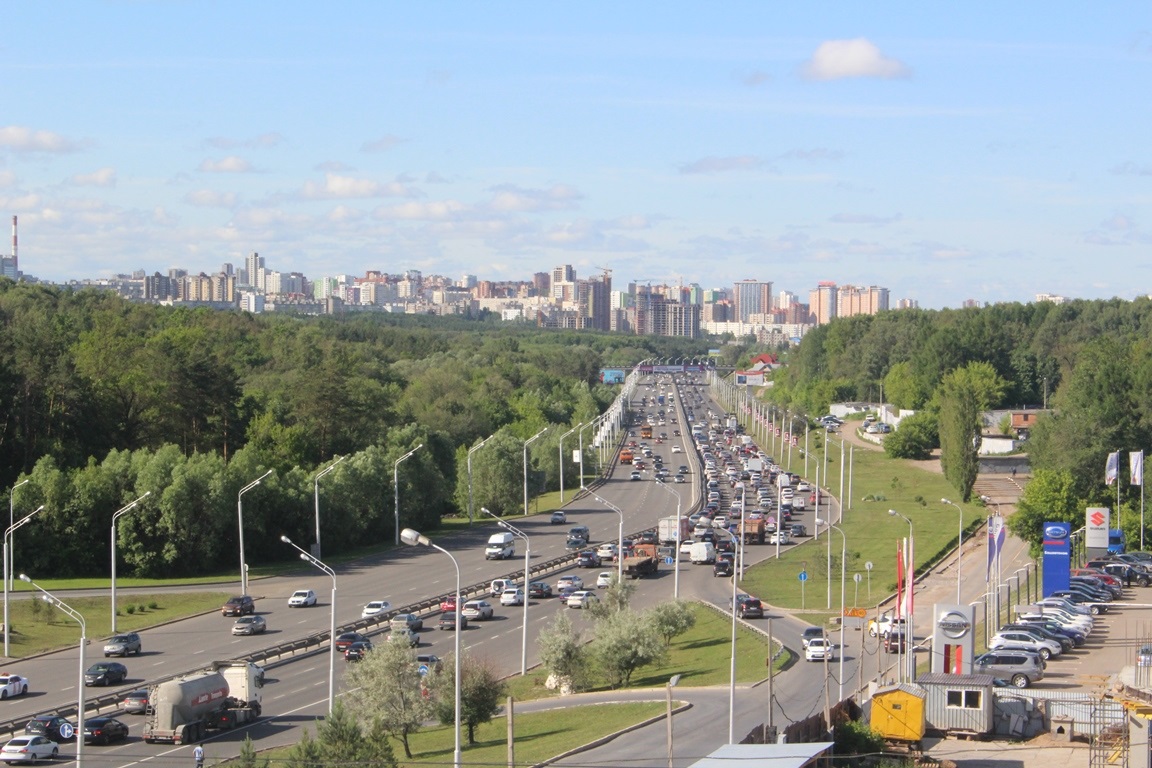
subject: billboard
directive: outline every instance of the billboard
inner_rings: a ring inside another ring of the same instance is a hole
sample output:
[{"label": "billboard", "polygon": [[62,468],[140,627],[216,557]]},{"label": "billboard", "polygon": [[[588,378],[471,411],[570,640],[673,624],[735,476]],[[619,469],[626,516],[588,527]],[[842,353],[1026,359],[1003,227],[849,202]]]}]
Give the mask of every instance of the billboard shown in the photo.
[{"label": "billboard", "polygon": [[975,609],[973,605],[957,605],[935,604],[933,611],[933,623],[931,671],[935,673],[954,674],[972,674],[975,651],[974,637],[975,617]]},{"label": "billboard", "polygon": [[1086,509],[1085,524],[1085,546],[1090,549],[1108,550],[1109,544],[1110,508],[1102,507],[1090,507]]},{"label": "billboard", "polygon": [[605,384],[623,384],[625,377],[625,372],[621,369],[611,369],[605,368],[600,370],[600,381]]},{"label": "billboard", "polygon": [[1043,572],[1042,593],[1046,597],[1057,591],[1069,589],[1071,564],[1070,553],[1070,544],[1071,524],[1064,522],[1044,522],[1043,527]]}]

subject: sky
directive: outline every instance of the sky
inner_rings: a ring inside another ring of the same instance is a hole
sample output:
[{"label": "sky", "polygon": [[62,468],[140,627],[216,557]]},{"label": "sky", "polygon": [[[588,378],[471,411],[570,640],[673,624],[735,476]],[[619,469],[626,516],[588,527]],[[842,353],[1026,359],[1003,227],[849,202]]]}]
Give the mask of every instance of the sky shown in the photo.
[{"label": "sky", "polygon": [[43,280],[64,281],[174,268],[210,273],[259,251],[270,269],[316,276],[415,270],[460,279],[523,280],[559,264],[573,264],[580,279],[611,269],[614,288],[630,282],[728,287],[740,279],[766,280],[804,300],[819,281],[888,287],[892,300],[915,299],[924,307],[958,306],[964,301],[1031,301],[1038,292],[1081,298],[1132,298],[1152,292],[1152,2],[1134,2],[752,2],[267,2],[37,2],[5,3],[0,58],[0,252],[10,252],[7,221],[18,215],[20,269]]}]

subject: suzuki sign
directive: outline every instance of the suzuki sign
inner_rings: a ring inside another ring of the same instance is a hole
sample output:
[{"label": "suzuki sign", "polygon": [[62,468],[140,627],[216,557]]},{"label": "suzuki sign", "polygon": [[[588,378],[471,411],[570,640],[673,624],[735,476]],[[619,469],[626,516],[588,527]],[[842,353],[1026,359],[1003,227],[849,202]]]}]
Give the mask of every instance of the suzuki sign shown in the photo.
[{"label": "suzuki sign", "polygon": [[1091,507],[1086,509],[1085,534],[1086,532],[1085,546],[1090,549],[1096,548],[1104,550],[1108,549],[1108,532],[1110,525],[1110,508],[1100,507]]}]

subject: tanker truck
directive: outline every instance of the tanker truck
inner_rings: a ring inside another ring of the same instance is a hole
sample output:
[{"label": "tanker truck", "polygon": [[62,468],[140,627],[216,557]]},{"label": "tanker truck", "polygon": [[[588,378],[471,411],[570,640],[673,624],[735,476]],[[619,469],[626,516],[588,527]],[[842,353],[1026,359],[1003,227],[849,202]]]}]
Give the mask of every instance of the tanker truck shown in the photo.
[{"label": "tanker truck", "polygon": [[203,670],[149,686],[149,705],[143,736],[147,743],[188,744],[200,741],[208,729],[231,729],[238,725],[256,720],[261,715],[261,691],[263,684],[263,668],[245,661],[216,661]]}]

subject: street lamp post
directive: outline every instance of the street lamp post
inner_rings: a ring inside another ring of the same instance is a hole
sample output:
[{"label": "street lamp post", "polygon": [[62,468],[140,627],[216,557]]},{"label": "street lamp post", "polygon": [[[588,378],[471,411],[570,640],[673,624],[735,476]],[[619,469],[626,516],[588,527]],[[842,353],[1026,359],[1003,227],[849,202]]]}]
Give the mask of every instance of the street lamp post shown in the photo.
[{"label": "street lamp post", "polygon": [[468,503],[469,525],[473,524],[473,495],[472,472],[472,455],[489,441],[495,434],[485,438],[477,444],[468,450],[466,463],[468,484]]},{"label": "street lamp post", "polygon": [[330,639],[328,697],[328,714],[332,715],[334,703],[334,685],[336,652],[336,628],[337,588],[336,575],[333,569],[297,545],[287,535],[281,535],[280,540],[296,549],[300,554],[300,559],[311,564],[331,577],[332,583],[330,613]]},{"label": "street lamp post", "polygon": [[674,599],[679,600],[679,595],[680,550],[682,542],[683,524],[683,519],[681,515],[681,495],[661,480],[657,479],[658,486],[666,490],[675,496],[677,504],[677,529],[675,558],[674,589]]},{"label": "street lamp post", "polygon": [[447,550],[434,543],[429,539],[413,529],[404,529],[401,534],[402,541],[408,545],[420,545],[433,548],[448,556],[452,561],[456,571],[456,606],[457,614],[455,618],[454,639],[454,710],[455,738],[453,760],[454,768],[461,768],[461,670],[460,645],[461,617],[459,612],[461,608],[461,580],[459,564],[454,556]]},{"label": "street lamp post", "polygon": [[[907,649],[908,681],[914,683],[915,673],[915,646],[914,611],[914,600],[913,589],[910,588],[907,595],[907,607],[906,618],[908,625]],[[909,524],[908,570],[911,583],[914,589],[915,580],[914,575],[915,568],[914,545],[914,533],[912,521],[902,514],[893,509],[889,509],[888,514],[902,519]]]},{"label": "street lamp post", "polygon": [[668,768],[673,768],[673,732],[672,709],[672,690],[678,683],[681,677],[679,673],[670,678],[666,685],[667,695],[667,708],[666,712],[667,730],[667,736]]},{"label": "street lamp post", "polygon": [[315,556],[320,558],[321,554],[320,504],[319,489],[319,479],[333,471],[347,456],[339,457],[330,465],[318,473],[314,478],[314,499],[315,521]]},{"label": "street lamp post", "polygon": [[526,533],[500,518],[482,506],[480,511],[496,519],[498,525],[524,541],[525,549],[524,578],[524,595],[522,619],[522,651],[521,676],[526,675],[528,614],[529,601],[528,594],[530,583],[530,540]]},{"label": "street lamp post", "polygon": [[720,529],[732,538],[735,551],[735,560],[733,564],[731,604],[731,647],[730,670],[729,703],[728,744],[734,744],[735,700],[737,623],[737,587],[736,566],[742,559],[742,539],[726,528]]},{"label": "street lamp post", "polygon": [[20,579],[42,593],[42,599],[56,607],[80,624],[81,632],[79,647],[78,695],[77,706],[77,723],[75,732],[76,740],[76,756],[75,763],[77,768],[82,767],[85,720],[85,712],[86,698],[84,681],[85,669],[85,651],[87,642],[86,633],[86,621],[80,613],[35,583],[31,578],[24,574],[20,574]]},{"label": "street lamp post", "polygon": [[[29,521],[34,516],[46,507],[42,505],[35,510],[11,525],[5,531],[3,543],[3,566],[7,575],[10,564],[10,541],[14,542],[14,532]],[[10,657],[9,646],[10,639],[9,600],[9,581],[5,574],[4,581],[4,599],[3,614],[4,653],[5,657]]]},{"label": "street lamp post", "polygon": [[559,468],[560,490],[560,504],[563,505],[564,501],[564,466],[563,439],[582,427],[582,422],[562,435],[559,441]]},{"label": "street lamp post", "polygon": [[[14,513],[14,496],[16,489],[30,482],[30,478],[22,481],[14,485],[10,490],[10,510],[9,529],[15,523]],[[10,571],[11,562],[5,569],[3,576],[10,588],[14,587],[13,573]],[[12,554],[14,562],[14,546]],[[7,617],[5,617],[5,625],[7,625]],[[5,654],[7,657],[7,648]]]},{"label": "street lamp post", "polygon": [[941,502],[955,507],[959,513],[958,532],[957,559],[956,568],[957,573],[956,586],[956,601],[959,606],[961,599],[961,587],[962,579],[961,575],[962,555],[963,533],[963,510],[959,505],[945,498],[941,498]]},{"label": "street lamp post", "polygon": [[394,462],[393,486],[394,488],[394,500],[395,530],[396,534],[395,545],[399,546],[401,539],[399,496],[398,471],[399,465],[414,454],[423,447],[422,443],[415,448],[409,451]]},{"label": "street lamp post", "polygon": [[585,476],[583,462],[584,457],[583,438],[584,429],[591,427],[595,427],[601,420],[604,416],[599,416],[594,419],[583,426],[578,431],[580,463],[580,488],[585,490],[584,478]]},{"label": "street lamp post", "polygon": [[[840,641],[838,665],[839,689],[838,694],[838,701],[843,701],[844,697],[844,646],[845,604],[846,563],[846,533],[837,525],[827,522],[828,529],[839,531],[842,539],[841,574],[841,600],[840,629]],[[827,536],[830,550],[831,535]],[[816,519],[817,525],[822,521]]]},{"label": "street lamp post", "polygon": [[117,562],[117,550],[116,521],[122,516],[134,508],[137,504],[150,495],[151,491],[149,491],[113,514],[111,525],[111,630],[114,635],[117,631],[117,613],[116,590]]},{"label": "street lamp post", "polygon": [[618,507],[608,501],[592,491],[588,491],[590,495],[604,505],[617,513],[619,517],[618,542],[617,554],[618,576],[618,582],[622,582],[623,540],[624,542],[623,526],[624,522],[623,511]]},{"label": "street lamp post", "polygon": [[272,474],[273,470],[269,470],[259,478],[253,481],[241,489],[238,494],[238,521],[241,587],[241,594],[248,595],[248,584],[247,567],[245,559],[244,527],[243,518],[242,498],[245,493],[261,484],[263,480]]},{"label": "street lamp post", "polygon": [[524,442],[523,449],[523,515],[528,516],[528,449],[531,443],[540,437],[549,429],[546,427]]}]

